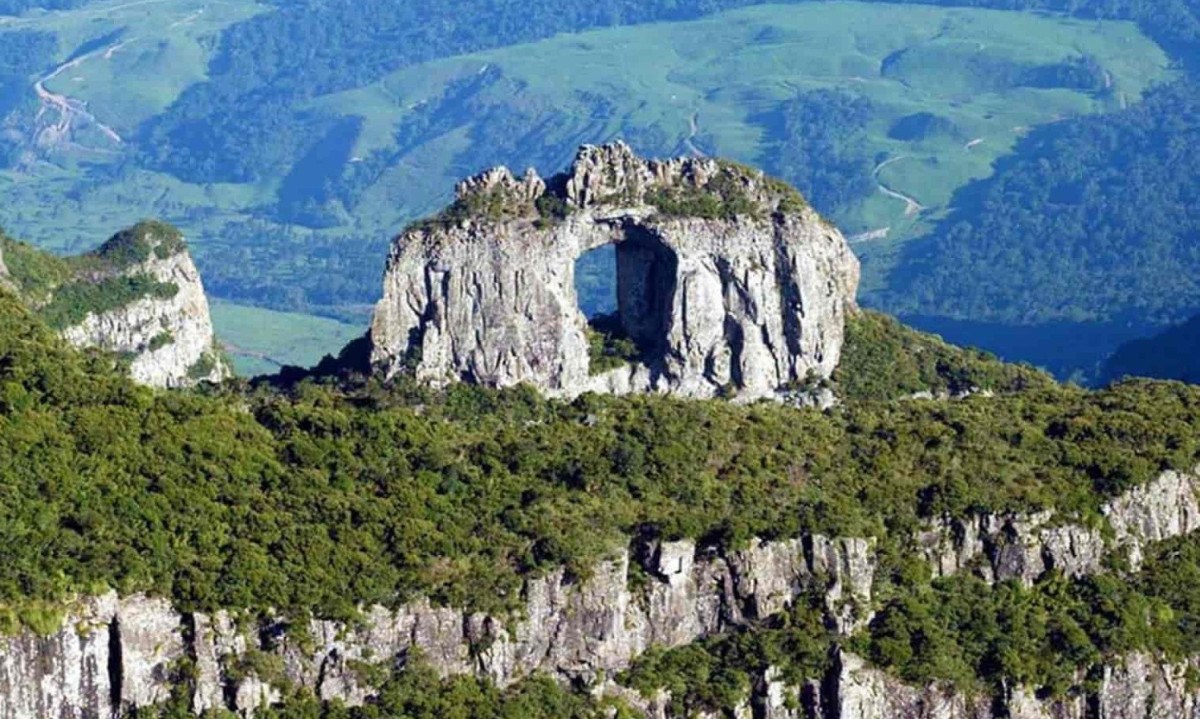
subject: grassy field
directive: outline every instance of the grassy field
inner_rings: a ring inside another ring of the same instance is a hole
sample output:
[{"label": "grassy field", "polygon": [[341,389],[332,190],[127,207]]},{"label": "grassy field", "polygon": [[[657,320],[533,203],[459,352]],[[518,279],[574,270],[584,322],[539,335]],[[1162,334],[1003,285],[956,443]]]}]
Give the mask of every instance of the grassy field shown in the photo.
[{"label": "grassy field", "polygon": [[277,372],[283,365],[310,367],[318,363],[325,353],[334,352],[366,331],[366,327],[357,327],[330,319],[295,313],[287,313],[240,305],[215,299],[211,304],[211,312],[219,339],[233,359],[237,374],[247,377]]},{"label": "grassy field", "polygon": [[[342,222],[319,229],[289,224],[278,211],[281,176],[246,185],[192,184],[136,166],[136,129],[202,77],[223,28],[264,9],[250,0],[114,1],[8,21],[0,31],[19,25],[58,34],[63,63],[90,42],[99,52],[47,82],[48,90],[86,102],[90,113],[126,139],[120,146],[70,147],[0,172],[0,222],[10,233],[54,249],[77,252],[96,245],[116,229],[144,217],[162,217],[186,230],[210,289],[233,301],[268,283],[301,293],[336,282],[359,293],[350,304],[363,305],[376,294],[387,240],[409,221],[440,206],[460,177],[497,162],[532,163],[547,172],[562,168],[578,143],[625,137],[656,155],[700,150],[760,165],[768,161],[764,115],[804,90],[835,88],[866,96],[875,110],[864,140],[885,188],[839,214],[847,235],[874,234],[854,247],[866,261],[865,287],[872,288],[899,247],[940,215],[956,188],[984,175],[1029,127],[1136,101],[1145,88],[1170,76],[1166,55],[1131,23],[1077,21],[1031,13],[836,2],[759,6],[689,22],[606,29],[428,63],[353,90],[310,99],[302,109],[315,117],[361,117],[362,128],[341,172],[349,178],[364,158],[385,157],[386,163],[356,190]],[[222,335],[251,354],[312,359],[337,349],[348,333],[305,330],[298,315],[283,317],[219,304],[218,321]],[[1111,86],[1103,93],[1020,87],[996,80],[1021,69],[1083,56],[1097,58]],[[953,129],[910,142],[888,137],[897,119],[931,112]],[[284,347],[262,330],[271,321],[304,335],[302,343]],[[444,124],[422,125],[433,106]],[[903,195],[925,208],[912,215]],[[470,87],[479,77],[500,79]]]}]

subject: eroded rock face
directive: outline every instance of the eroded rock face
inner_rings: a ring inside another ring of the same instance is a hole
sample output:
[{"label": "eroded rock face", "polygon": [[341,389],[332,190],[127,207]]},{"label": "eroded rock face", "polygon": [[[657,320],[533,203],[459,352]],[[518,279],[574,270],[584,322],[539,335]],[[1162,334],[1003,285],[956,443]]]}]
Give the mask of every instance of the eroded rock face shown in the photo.
[{"label": "eroded rock face", "polygon": [[59,631],[49,636],[41,637],[27,631],[11,637],[0,638],[0,717],[7,719],[31,719],[43,717],[74,719],[113,716],[112,677],[110,673],[110,626],[117,613],[118,600],[115,593],[86,602],[66,617]]},{"label": "eroded rock face", "polygon": [[[475,674],[504,686],[541,672],[567,680],[599,683],[625,669],[651,645],[679,646],[744,623],[743,606],[785,606],[794,597],[786,591],[827,591],[831,608],[840,608],[846,596],[869,596],[874,564],[857,555],[857,540],[817,540],[822,555],[815,561],[803,543],[758,543],[738,554],[737,564],[755,568],[753,581],[735,580],[730,560],[719,554],[701,553],[692,542],[652,543],[636,552],[649,581],[630,587],[631,556],[627,551],[596,566],[587,581],[579,582],[560,571],[526,583],[524,611],[516,618],[497,618],[416,602],[395,611],[372,607],[353,625],[313,619],[302,633],[289,632],[285,621],[250,621],[240,627],[228,613],[180,615],[165,601],[136,596],[120,600],[111,595],[85,603],[52,638],[38,638],[28,631],[0,643],[0,719],[23,719],[46,716],[109,717],[116,711],[163,703],[178,680],[177,664],[186,657],[194,661],[190,706],[198,714],[221,707],[247,716],[280,698],[279,677],[259,676],[247,660],[254,653],[277,657],[283,682],[311,690],[319,698],[361,706],[374,692],[360,672],[362,664],[395,663],[416,649],[442,675]],[[760,599],[758,586],[773,596]]]},{"label": "eroded rock face", "polygon": [[879,670],[869,667],[865,661],[851,654],[842,654],[836,662],[835,675],[826,700],[832,711],[829,715],[841,719],[992,719],[991,700],[985,697],[968,696],[939,686],[917,687],[907,685]]},{"label": "eroded rock face", "polygon": [[0,245],[0,289],[15,290],[15,286],[11,279],[9,271],[4,259],[3,247]]},{"label": "eroded rock face", "polygon": [[1117,544],[1127,549],[1131,564],[1135,568],[1139,567],[1143,558],[1143,548],[1145,544],[1191,533],[1200,528],[1200,508],[1197,501],[1197,494],[1200,489],[1200,468],[1190,473],[1166,472],[1153,482],[1132,490],[1105,507],[1104,513],[1112,526]]},{"label": "eroded rock face", "polygon": [[158,237],[151,233],[146,238],[150,248],[149,257],[120,269],[119,274],[127,277],[146,276],[166,285],[172,285],[178,289],[171,297],[149,296],[110,310],[90,313],[80,322],[63,330],[60,334],[76,347],[93,347],[133,357],[130,372],[136,382],[157,387],[191,386],[201,382],[218,382],[230,375],[230,369],[215,350],[215,338],[207,301],[199,273],[186,249],[173,246],[169,252],[158,252],[167,238]]},{"label": "eroded rock face", "polygon": [[[225,708],[247,717],[281,698],[283,684],[309,690],[320,699],[356,706],[368,701],[375,691],[361,671],[363,664],[396,665],[416,650],[443,676],[473,674],[505,686],[539,672],[633,700],[609,681],[651,646],[676,647],[779,614],[800,598],[820,602],[836,629],[847,635],[869,622],[876,561],[873,541],[815,535],[789,541],[753,541],[738,551],[721,552],[684,541],[637,540],[630,549],[596,565],[583,582],[560,571],[526,582],[523,610],[513,617],[490,617],[418,601],[395,610],[372,606],[352,625],[311,619],[301,632],[282,619],[235,618],[228,613],[178,614],[164,600],[109,595],[84,602],[66,618],[60,631],[46,638],[27,632],[0,640],[0,719],[103,717],[164,701],[180,678],[179,663],[187,658],[194,666],[188,687],[194,713]],[[1083,719],[1085,706],[1097,706],[1098,717],[1197,716],[1198,697],[1185,677],[1200,668],[1136,654],[1110,666],[1094,696],[1044,702],[1019,687],[1000,698],[961,695],[942,687],[910,687],[850,655],[843,655],[829,677],[807,677],[801,686],[789,685],[777,669],[758,677],[740,715],[786,719],[842,717],[981,719],[1000,706],[1011,717]],[[948,523],[955,535],[944,544],[935,531],[929,550],[948,572],[970,570],[996,578],[1029,578],[1051,566],[1085,574],[1103,568],[1092,557],[1091,533],[1044,515]],[[1170,497],[1176,507],[1194,500],[1195,474],[1169,472],[1109,503],[1108,520],[1125,523],[1114,548],[1166,539],[1191,530],[1187,510],[1160,512],[1158,495]],[[657,696],[630,702],[655,717],[671,718],[669,697]],[[263,665],[275,667],[269,676],[256,673]]]},{"label": "eroded rock face", "polygon": [[0,716],[4,719],[39,719],[45,717],[77,719],[105,719],[122,715],[136,707],[156,705],[166,700],[178,680],[177,663],[185,657],[180,618],[167,601],[137,595],[121,599],[113,592],[81,603],[66,616],[59,632],[44,638],[27,631],[0,640]]},{"label": "eroded rock face", "polygon": [[1103,513],[1112,530],[1112,542],[1106,541],[1102,527],[1059,522],[1051,512],[1022,515],[983,515],[960,519],[945,519],[936,523],[917,539],[921,549],[937,576],[948,576],[962,572],[971,572],[990,582],[1014,579],[1030,585],[1049,570],[1057,570],[1067,577],[1078,577],[1101,572],[1106,554],[1115,549],[1126,554],[1135,570],[1141,564],[1145,547],[1149,544],[1192,533],[1200,529],[1200,467],[1189,472],[1166,471],[1153,480],[1114,499],[1103,507]]},{"label": "eroded rock face", "polygon": [[[440,220],[412,227],[394,242],[371,330],[372,360],[389,375],[407,370],[432,383],[467,381],[496,387],[529,383],[554,396],[572,396],[587,391],[622,393],[656,391],[697,398],[735,394],[746,399],[771,396],[812,376],[829,377],[840,357],[845,312],[853,308],[860,268],[841,235],[789,190],[751,170],[704,159],[644,161],[623,144],[583,148],[570,171],[547,182],[530,173],[521,180],[500,168],[459,185],[459,201]],[[588,250],[616,244],[619,317],[623,331],[637,346],[640,362],[598,375],[589,374],[587,323],[576,303],[574,261]]]}]

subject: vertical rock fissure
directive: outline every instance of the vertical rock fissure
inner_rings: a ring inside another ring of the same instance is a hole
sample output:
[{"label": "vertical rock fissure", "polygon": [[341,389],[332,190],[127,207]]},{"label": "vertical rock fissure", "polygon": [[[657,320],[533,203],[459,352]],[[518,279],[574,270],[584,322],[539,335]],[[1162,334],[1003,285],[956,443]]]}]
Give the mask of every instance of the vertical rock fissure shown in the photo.
[{"label": "vertical rock fissure", "polygon": [[120,716],[122,708],[123,684],[123,652],[119,618],[114,617],[108,626],[108,656],[107,667],[109,682],[109,698],[113,716]]},{"label": "vertical rock fissure", "polygon": [[[792,259],[777,223],[775,231],[777,242],[775,249],[776,259],[775,273],[778,290],[780,297],[780,305],[783,310],[783,328],[784,340],[790,355],[797,356],[803,353],[802,335],[805,310],[801,293]],[[804,378],[792,377],[791,379],[799,380]],[[794,373],[794,367],[788,370]]]},{"label": "vertical rock fissure", "polygon": [[618,316],[623,329],[635,345],[645,364],[654,367],[661,365],[668,340],[673,303],[677,289],[678,257],[655,234],[643,227],[632,224],[625,227],[625,238],[616,246]]}]

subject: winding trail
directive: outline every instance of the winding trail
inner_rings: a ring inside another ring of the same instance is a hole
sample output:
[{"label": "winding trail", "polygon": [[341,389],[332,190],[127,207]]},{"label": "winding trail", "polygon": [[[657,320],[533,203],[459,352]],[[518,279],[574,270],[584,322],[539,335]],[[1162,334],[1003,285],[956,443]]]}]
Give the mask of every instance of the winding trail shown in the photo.
[{"label": "winding trail", "polygon": [[699,133],[699,113],[693,113],[689,119],[689,130],[690,134],[684,139],[683,143],[692,154],[697,157],[706,157],[706,154],[694,144],[694,140]]},{"label": "winding trail", "polygon": [[883,183],[879,176],[882,170],[891,165],[902,160],[911,158],[906,155],[901,155],[877,164],[872,174],[882,193],[905,203],[905,217],[912,217],[927,209],[914,198],[897,191]]},{"label": "winding trail", "polygon": [[861,233],[847,238],[848,245],[855,245],[878,240],[886,239],[891,230],[890,226]]},{"label": "winding trail", "polygon": [[82,55],[59,66],[49,74],[34,83],[34,90],[42,105],[37,115],[38,121],[49,111],[57,111],[59,116],[56,123],[38,132],[39,140],[49,132],[48,143],[57,144],[70,136],[71,132],[81,119],[92,123],[107,137],[118,145],[123,144],[123,139],[115,130],[101,122],[87,110],[86,102],[47,90],[46,84],[67,70],[77,67],[87,60],[101,55],[106,59],[110,59],[114,53],[134,40],[130,39],[96,51]]}]

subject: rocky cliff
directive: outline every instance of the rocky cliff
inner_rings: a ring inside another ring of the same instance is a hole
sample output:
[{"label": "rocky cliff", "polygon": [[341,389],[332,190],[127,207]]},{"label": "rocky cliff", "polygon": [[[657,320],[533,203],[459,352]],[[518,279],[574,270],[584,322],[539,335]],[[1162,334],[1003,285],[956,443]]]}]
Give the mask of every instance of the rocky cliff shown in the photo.
[{"label": "rocky cliff", "polygon": [[[708,159],[643,160],[622,144],[582,148],[570,170],[547,181],[530,172],[520,180],[501,167],[459,185],[457,202],[439,217],[408,229],[394,243],[371,328],[372,360],[389,375],[406,369],[435,384],[460,380],[495,386],[529,383],[552,395],[571,396],[584,392],[667,392],[689,397],[738,396],[746,399],[776,395],[832,373],[840,358],[845,312],[853,310],[859,266],[839,231],[824,221],[790,188],[748,168]],[[574,282],[575,261],[586,251],[615,244],[619,335],[636,349],[628,365],[593,374],[595,357],[589,357],[589,325],[577,304]]]},{"label": "rocky cliff", "polygon": [[4,255],[3,246],[0,244],[0,289],[12,290],[16,289],[11,277],[10,273],[4,260]]},{"label": "rocky cliff", "polygon": [[217,382],[229,375],[229,369],[216,348],[209,307],[198,272],[177,229],[159,222],[143,222],[114,236],[94,252],[71,258],[54,258],[22,245],[9,244],[16,251],[0,277],[6,276],[28,302],[69,342],[78,347],[98,348],[124,357],[129,363],[131,376],[138,382],[157,387],[189,386],[205,381]]},{"label": "rocky cliff", "polygon": [[[790,541],[753,541],[738,551],[721,551],[689,542],[638,541],[594,568],[586,580],[575,580],[561,570],[526,582],[523,610],[511,617],[495,617],[415,602],[394,610],[374,606],[352,625],[315,619],[293,624],[285,618],[240,617],[231,613],[179,613],[162,599],[109,595],[80,602],[51,637],[26,632],[0,640],[0,719],[43,717],[106,717],[166,700],[173,687],[186,686],[194,712],[223,707],[248,716],[293,688],[305,688],[321,699],[360,705],[373,694],[362,668],[370,664],[394,665],[417,650],[443,675],[473,674],[506,686],[538,672],[629,700],[649,716],[669,717],[667,697],[645,699],[615,685],[610,679],[651,646],[675,647],[739,627],[752,626],[786,609],[802,592],[821,596],[831,628],[842,636],[854,632],[871,619],[876,560],[872,539],[811,536]],[[999,716],[998,707],[1017,717],[1081,717],[1084,702],[1043,703],[1016,689],[1007,697],[965,696],[940,687],[910,687],[844,653],[828,677],[814,677],[803,686],[790,686],[768,671],[747,698],[746,716],[774,718],[881,717],[950,719]],[[1127,549],[1199,529],[1192,515],[1200,482],[1195,475],[1166,472],[1152,484],[1113,500],[1106,513],[1114,531],[1096,552]],[[1110,667],[1090,704],[1103,708],[1100,717],[1192,716],[1168,711],[1196,708],[1199,696],[1182,678],[1192,666],[1136,655]],[[1002,523],[1011,536],[1007,546],[1056,547],[1046,541],[1047,519]],[[968,552],[961,540],[951,540],[946,549],[930,553],[945,560],[942,551]],[[1081,572],[1102,571],[1097,562],[1078,566]],[[1026,571],[1002,569],[995,573],[1024,577]]]}]

